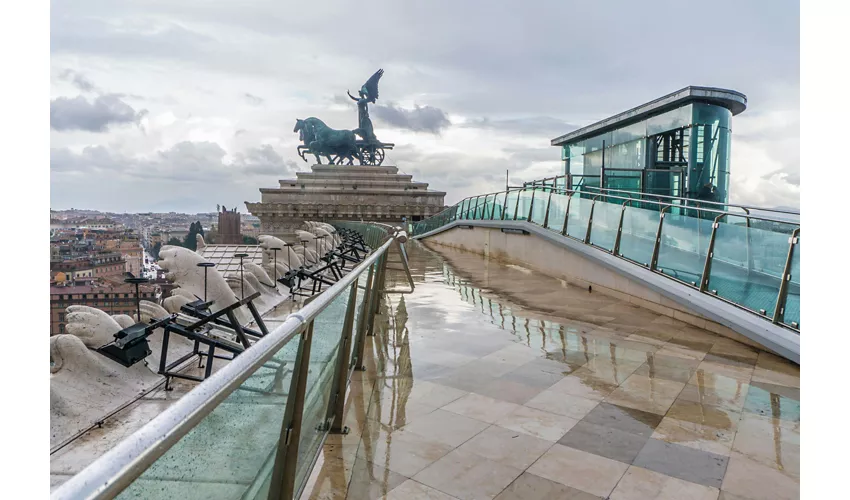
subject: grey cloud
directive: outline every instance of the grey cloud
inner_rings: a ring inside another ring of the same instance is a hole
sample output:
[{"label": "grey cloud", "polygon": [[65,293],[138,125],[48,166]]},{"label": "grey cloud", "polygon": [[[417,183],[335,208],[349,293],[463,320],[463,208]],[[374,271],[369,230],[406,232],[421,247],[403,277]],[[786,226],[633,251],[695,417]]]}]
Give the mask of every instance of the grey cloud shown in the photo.
[{"label": "grey cloud", "polygon": [[416,105],[414,109],[405,109],[390,103],[386,105],[376,105],[372,106],[372,112],[377,119],[396,127],[411,130],[417,132],[427,132],[435,134],[439,134],[442,130],[450,126],[451,122],[445,112],[438,108],[430,106],[422,106]]},{"label": "grey cloud", "polygon": [[264,145],[233,153],[230,161],[224,161],[227,153],[218,143],[184,141],[146,158],[131,157],[103,146],[86,147],[78,153],[65,148],[51,148],[51,202],[54,207],[79,206],[79,192],[90,192],[92,176],[108,180],[110,189],[103,190],[97,204],[98,209],[126,211],[142,211],[165,208],[191,212],[210,211],[214,202],[243,207],[243,200],[259,200],[258,188],[275,186],[277,179],[293,176],[297,169],[295,162],[283,159],[272,146]]},{"label": "grey cloud", "polygon": [[226,184],[233,181],[242,182],[247,174],[253,174],[270,176],[285,175],[295,171],[297,167],[293,160],[285,160],[268,144],[234,153],[230,162],[223,161],[227,152],[216,142],[201,142],[183,141],[148,158],[129,157],[102,146],[85,147],[80,153],[75,153],[66,148],[51,148],[51,172],[58,174],[64,173],[85,174],[106,174],[151,180],[156,179],[167,182],[201,182],[210,181]]},{"label": "grey cloud", "polygon": [[771,180],[775,178],[779,179],[789,184],[799,187],[800,185],[800,172],[797,170],[788,170],[780,169],[766,174],[761,177],[764,180]]},{"label": "grey cloud", "polygon": [[[260,0],[249,8],[237,3],[199,6],[196,2],[149,4],[122,2],[88,4],[91,0],[66,6],[58,3],[52,11],[51,50],[188,61],[213,66],[226,73],[237,68],[307,76],[319,83],[338,81],[356,64],[369,67],[349,85],[359,85],[379,61],[388,73],[381,83],[382,94],[398,96],[443,94],[429,104],[463,114],[518,113],[606,116],[689,84],[731,86],[747,93],[760,92],[776,81],[797,82],[799,70],[799,4],[791,0],[777,0],[767,17],[760,5],[724,0],[716,2],[717,11],[734,11],[738,22],[715,25],[713,45],[669,44],[671,39],[691,37],[686,25],[635,34],[634,25],[670,25],[671,19],[699,18],[702,13],[700,4],[676,4],[675,17],[668,8],[649,9],[639,2],[605,2],[577,10],[573,3],[544,0],[498,4],[438,0],[415,6],[393,0],[378,0],[369,8],[381,14],[381,41],[369,45],[369,62],[352,60],[350,33],[337,27],[350,23],[350,10],[340,1],[292,15],[277,2]],[[304,48],[298,53],[308,60],[345,61],[345,69],[334,65],[275,65],[271,63],[293,38]],[[644,47],[665,46],[665,60],[700,61],[673,75],[660,70],[650,59],[634,56]],[[168,19],[153,29],[118,29],[106,22],[97,22],[86,12],[96,10],[100,19]],[[226,30],[239,31],[238,40],[216,40],[216,34]],[[598,38],[598,26],[605,26],[607,37]],[[255,50],[258,45],[280,49]]]},{"label": "grey cloud", "polygon": [[494,120],[487,117],[473,119],[468,121],[461,125],[462,127],[486,129],[507,132],[513,132],[527,135],[544,137],[550,139],[569,132],[579,127],[556,118],[545,116],[538,117],[532,117]]},{"label": "grey cloud", "polygon": [[296,171],[298,167],[295,161],[291,160],[284,160],[271,145],[262,145],[256,148],[251,148],[244,152],[235,155],[235,163],[240,166],[245,173],[275,176],[286,174]]},{"label": "grey cloud", "polygon": [[264,99],[258,96],[246,92],[244,95],[245,99],[251,104],[257,106],[258,106],[264,103],[265,101]]},{"label": "grey cloud", "polygon": [[71,82],[80,90],[84,92],[100,92],[100,90],[87,78],[82,74],[71,69],[65,69],[59,76],[61,78]]},{"label": "grey cloud", "polygon": [[82,130],[92,132],[105,132],[111,124],[122,124],[137,123],[146,112],[146,110],[137,111],[118,97],[114,95],[101,95],[90,101],[81,95],[74,98],[61,97],[51,100],[50,107],[50,122],[51,128],[58,131],[75,130]]},{"label": "grey cloud", "polygon": [[534,162],[560,162],[560,149],[552,146],[538,148],[506,148],[502,151],[508,153],[510,159],[517,162],[527,162],[527,164]]},{"label": "grey cloud", "polygon": [[[799,1],[775,0],[768,16],[759,3],[718,0],[714,5],[718,11],[734,11],[737,22],[714,25],[711,44],[669,42],[673,40],[694,40],[689,25],[670,20],[698,18],[703,14],[699,4],[667,2],[652,10],[639,2],[600,2],[578,9],[573,3],[532,0],[523,3],[437,0],[420,5],[392,0],[377,0],[370,10],[380,12],[381,36],[364,51],[351,51],[351,32],[338,28],[350,22],[350,10],[338,1],[294,15],[277,1],[259,0],[248,6],[237,3],[107,1],[83,0],[73,3],[59,2],[51,8],[51,53],[59,58],[86,60],[94,58],[154,69],[164,76],[176,65],[189,68],[201,77],[213,74],[235,89],[264,88],[244,83],[251,78],[275,78],[286,91],[274,102],[290,102],[284,122],[297,117],[318,116],[335,128],[354,128],[356,109],[343,93],[346,88],[356,89],[379,66],[388,71],[381,83],[381,97],[399,102],[414,101],[476,119],[468,124],[484,131],[501,131],[548,139],[569,131],[568,124],[585,125],[690,84],[726,87],[746,92],[751,102],[745,117],[760,109],[799,107]],[[545,153],[510,153],[501,148],[493,156],[505,154],[508,159],[492,160],[484,155],[422,159],[429,169],[465,168],[477,174],[503,176],[505,167],[516,169],[525,157],[543,158]],[[334,103],[352,106],[335,119],[324,114],[332,95]],[[551,124],[516,123],[516,116],[553,116]],[[682,61],[679,71],[658,71],[661,61]],[[669,29],[635,33],[635,25],[665,25]],[[262,129],[257,123],[232,116],[253,133]],[[733,162],[733,182],[750,167]],[[200,107],[178,111],[198,115],[209,96],[199,96]],[[639,56],[651,47],[665,47],[664,55]],[[177,92],[191,88],[194,84],[169,80]],[[442,178],[423,171],[436,189],[442,188]],[[780,149],[753,142],[754,147],[770,154]],[[782,151],[784,171],[794,156]],[[462,188],[455,171],[450,171],[452,183]],[[597,37],[598,26],[606,27],[606,37]],[[230,97],[245,107],[238,91]],[[736,135],[733,144],[748,138]]]}]

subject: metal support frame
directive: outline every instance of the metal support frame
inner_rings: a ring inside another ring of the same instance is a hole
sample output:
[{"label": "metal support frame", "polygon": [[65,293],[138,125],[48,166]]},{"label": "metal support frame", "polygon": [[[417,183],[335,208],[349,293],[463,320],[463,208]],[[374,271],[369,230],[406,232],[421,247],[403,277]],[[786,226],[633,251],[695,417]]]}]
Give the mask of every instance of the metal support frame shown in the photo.
[{"label": "metal support frame", "polygon": [[268,500],[288,500],[293,498],[295,490],[297,463],[307,379],[313,330],[313,320],[301,335],[289,392],[290,397],[294,396],[294,400],[286,405],[273,469]]},{"label": "metal support frame", "polygon": [[549,194],[546,205],[543,226],[541,227],[545,228],[548,228],[548,225],[549,213],[553,191],[554,190],[550,189]]},{"label": "metal support frame", "polygon": [[567,232],[569,217],[571,202],[573,195],[576,193],[574,192],[568,196],[568,201],[567,206],[564,217],[564,220],[561,231],[561,235],[566,236]]},{"label": "metal support frame", "polygon": [[615,237],[615,241],[612,250],[612,255],[618,256],[621,243],[622,232],[624,220],[624,216],[626,208],[628,204],[631,200],[627,200],[627,201],[623,203],[619,220],[618,229]]},{"label": "metal support frame", "polygon": [[591,244],[591,240],[593,217],[595,205],[597,198],[601,195],[596,195],[592,200],[587,229],[586,234],[584,241],[585,244]]},{"label": "metal support frame", "polygon": [[791,278],[791,267],[794,252],[799,240],[800,229],[797,227],[789,238],[789,247],[776,304],[772,321],[775,324],[784,323],[784,317],[789,285]]},{"label": "metal support frame", "polygon": [[661,210],[660,215],[659,224],[657,229],[655,242],[651,259],[650,264],[650,270],[654,271],[657,270],[657,266],[660,248],[661,236],[665,213],[670,206],[666,206]]},{"label": "metal support frame", "polygon": [[701,292],[706,292],[708,288],[709,278],[711,270],[711,266],[713,261],[713,254],[715,245],[717,230],[719,228],[720,220],[728,214],[721,214],[714,218],[712,225],[712,230],[707,250],[706,251],[706,257],[700,282],[698,287]]},{"label": "metal support frame", "polygon": [[368,313],[372,308],[372,303],[375,293],[373,284],[375,263],[369,269],[366,282],[365,293],[362,304],[361,313],[358,323],[355,342],[355,351],[357,354],[355,365],[355,369],[362,370],[366,369],[363,363],[365,351],[365,338],[369,329],[371,328],[368,324],[372,321],[371,317]]},{"label": "metal support frame", "polygon": [[378,259],[378,268],[373,286],[374,292],[373,308],[370,312],[370,319],[368,335],[370,336],[374,336],[374,318],[378,313],[382,299],[382,291],[384,288],[387,256],[386,252]]},{"label": "metal support frame", "polygon": [[747,242],[747,270],[750,274],[753,270],[753,256],[751,250],[752,241],[751,232],[751,221],[749,216],[750,212],[748,208],[740,207],[745,211],[747,215],[746,220]]},{"label": "metal support frame", "polygon": [[[412,293],[415,289],[415,285],[410,271],[408,258],[406,252],[402,243],[394,238],[392,245],[395,248],[399,255],[400,261],[388,261],[389,249],[387,250],[386,257],[386,261],[384,269],[399,271],[404,271],[410,290],[393,290],[391,291],[382,287],[380,291],[386,294],[407,294]],[[387,263],[398,264],[402,264],[402,268],[398,268],[386,266]],[[472,226],[467,226],[471,229],[472,229]]]},{"label": "metal support frame", "polygon": [[533,222],[532,218],[534,202],[537,189],[536,188],[532,188],[532,195],[526,220],[529,222]]},{"label": "metal support frame", "polygon": [[333,420],[329,432],[334,433],[348,434],[348,428],[343,425],[343,418],[348,377],[350,372],[350,356],[353,339],[353,327],[358,287],[356,281],[351,285],[337,359],[337,364],[333,388],[331,393],[332,399],[328,406],[327,422]]},{"label": "metal support frame", "polygon": [[517,220],[518,209],[519,201],[521,196],[522,190],[518,190],[516,199],[514,212],[513,216],[513,220]]}]

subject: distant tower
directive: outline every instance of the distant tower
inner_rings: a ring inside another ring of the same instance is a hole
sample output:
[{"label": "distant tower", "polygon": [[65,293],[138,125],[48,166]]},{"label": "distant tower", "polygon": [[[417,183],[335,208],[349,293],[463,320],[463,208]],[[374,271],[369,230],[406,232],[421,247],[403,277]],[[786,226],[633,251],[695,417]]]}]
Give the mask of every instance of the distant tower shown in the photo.
[{"label": "distant tower", "polygon": [[243,244],[243,239],[241,232],[241,215],[235,211],[228,211],[224,207],[218,214],[218,234],[217,243],[222,244]]}]

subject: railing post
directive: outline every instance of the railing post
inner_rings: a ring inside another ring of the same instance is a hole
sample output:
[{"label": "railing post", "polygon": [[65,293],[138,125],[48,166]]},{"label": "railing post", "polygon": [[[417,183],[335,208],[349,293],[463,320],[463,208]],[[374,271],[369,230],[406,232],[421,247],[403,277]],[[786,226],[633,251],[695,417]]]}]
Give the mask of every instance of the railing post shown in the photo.
[{"label": "railing post", "polygon": [[515,204],[515,208],[512,221],[517,219],[518,209],[519,202],[521,194],[524,191],[523,190],[517,191],[517,196]]},{"label": "railing post", "polygon": [[567,231],[569,216],[570,207],[572,198],[575,193],[574,191],[573,193],[569,194],[567,207],[564,216],[564,220],[561,232],[561,235],[567,235]]},{"label": "railing post", "polygon": [[612,250],[612,254],[616,256],[619,255],[623,225],[624,221],[624,215],[628,204],[630,200],[624,202],[620,215],[617,233],[615,239],[614,245]]},{"label": "railing post", "polygon": [[349,370],[351,346],[353,341],[353,325],[356,306],[357,289],[357,280],[350,287],[349,296],[338,353],[338,357],[331,404],[328,405],[327,421],[334,419],[329,432],[346,434],[348,430],[343,424],[343,417]]},{"label": "railing post", "polygon": [[796,228],[789,239],[789,248],[783,272],[782,278],[773,317],[772,322],[777,324],[784,322],[784,317],[788,291],[791,278],[791,273],[790,273],[794,251],[799,239],[800,228]]},{"label": "railing post", "polygon": [[268,498],[272,500],[290,500],[294,497],[299,444],[309,364],[313,327],[312,320],[306,330],[301,336],[291,380],[289,395],[282,423],[281,432],[277,449]]},{"label": "railing post", "polygon": [[706,258],[699,287],[700,292],[706,292],[708,286],[713,258],[713,254],[716,238],[717,231],[722,217],[726,216],[726,214],[720,214],[714,219],[711,233],[706,255]]},{"label": "railing post", "polygon": [[373,289],[375,293],[373,304],[373,309],[370,313],[370,318],[368,336],[374,336],[374,316],[376,316],[380,308],[382,297],[382,293],[385,283],[385,276],[387,256],[387,252],[385,252],[378,260],[378,267],[374,278]]},{"label": "railing post", "polygon": [[657,264],[659,255],[661,238],[665,212],[670,206],[665,206],[660,213],[659,224],[657,229],[656,238],[650,263],[650,270],[655,271],[657,268]]},{"label": "railing post", "polygon": [[751,231],[751,222],[749,217],[750,211],[746,208],[742,207],[747,214],[746,220],[747,242],[747,265],[748,273],[751,273],[753,269],[753,257],[751,249],[751,242],[752,238]]},{"label": "railing post", "polygon": [[593,216],[595,205],[596,199],[600,196],[598,195],[593,198],[591,206],[586,234],[584,241],[585,244],[590,244],[592,229]]},{"label": "railing post", "polygon": [[357,336],[355,347],[355,351],[357,354],[355,368],[359,370],[364,370],[365,338],[370,327],[371,318],[369,312],[372,308],[372,303],[374,299],[374,286],[373,288],[375,263],[369,269],[361,311],[361,316],[358,323]]},{"label": "railing post", "polygon": [[505,190],[505,196],[502,210],[500,220],[505,220],[505,217],[508,200],[509,194],[509,190]]},{"label": "railing post", "polygon": [[543,228],[548,228],[549,211],[551,203],[551,199],[553,194],[553,190],[551,188],[550,190],[545,209],[545,213],[544,217]]},{"label": "railing post", "polygon": [[526,219],[528,222],[532,222],[533,209],[535,196],[537,188],[532,188],[532,195],[529,208],[527,217]]}]

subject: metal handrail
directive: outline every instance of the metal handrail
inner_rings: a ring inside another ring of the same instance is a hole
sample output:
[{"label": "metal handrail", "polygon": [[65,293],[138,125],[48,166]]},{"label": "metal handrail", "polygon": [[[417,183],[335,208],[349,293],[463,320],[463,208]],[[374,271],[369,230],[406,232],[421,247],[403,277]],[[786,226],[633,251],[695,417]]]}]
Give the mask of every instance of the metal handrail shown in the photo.
[{"label": "metal handrail", "polygon": [[[660,195],[651,193],[635,192],[610,188],[605,188],[593,186],[585,186],[585,189],[591,189],[599,191],[623,192],[637,194],[643,196],[650,196],[660,198],[674,199],[681,200],[687,203],[704,203],[724,206],[728,206],[745,209],[750,209],[767,212],[779,213],[799,216],[800,212],[770,208],[744,205],[703,200],[699,200],[691,198],[666,195]],[[522,188],[534,186],[542,187],[542,185],[535,183],[551,180],[556,180],[562,178],[566,179],[568,176],[555,176],[527,182]],[[611,169],[625,171],[631,169]]]},{"label": "metal handrail", "polygon": [[[707,286],[714,255],[713,249],[717,230],[723,217],[735,217],[744,219],[748,230],[747,249],[748,273],[751,272],[750,236],[751,220],[756,220],[796,226],[789,241],[789,248],[785,271],[783,275],[783,285],[780,289],[777,299],[777,306],[772,321],[798,331],[798,327],[784,323],[784,305],[788,290],[789,271],[791,258],[799,235],[800,222],[761,216],[751,214],[749,209],[762,210],[754,207],[736,206],[746,213],[737,213],[709,207],[691,206],[649,199],[633,198],[631,191],[611,190],[625,193],[628,197],[604,192],[598,192],[598,188],[592,187],[595,191],[589,192],[585,190],[528,184],[522,187],[509,187],[504,191],[500,191],[486,195],[495,194],[494,204],[499,194],[504,193],[504,206],[502,212],[502,220],[506,219],[507,207],[509,195],[515,191],[533,191],[527,222],[534,223],[530,216],[533,210],[534,191],[541,190],[549,192],[544,220],[542,227],[549,229],[549,210],[552,193],[562,193],[569,197],[560,234],[577,240],[589,246],[593,229],[593,214],[596,202],[601,197],[605,197],[606,202],[610,199],[618,199],[623,201],[614,243],[609,253],[622,259],[620,248],[626,207],[632,203],[644,203],[653,205],[660,209],[652,255],[648,266],[651,271],[660,273],[672,279],[677,279],[658,270],[658,259],[665,216],[671,208],[696,211],[700,216],[704,213],[713,215],[712,229],[704,263],[700,282],[693,285],[702,293],[709,293]],[[591,197],[591,208],[584,238],[577,238],[567,234],[572,198],[576,193]],[[512,220],[517,220],[517,213],[521,194],[517,192]],[[747,306],[719,297],[718,298],[751,312]],[[688,200],[683,198],[666,197],[674,200]]]},{"label": "metal handrail", "polygon": [[113,498],[127,487],[211,412],[246,380],[283,347],[303,332],[313,320],[368,269],[385,254],[397,235],[393,235],[352,271],[297,312],[291,313],[280,325],[180,399],[140,429],[114,447],[58,488],[51,496],[52,500],[71,499],[100,499]]}]

